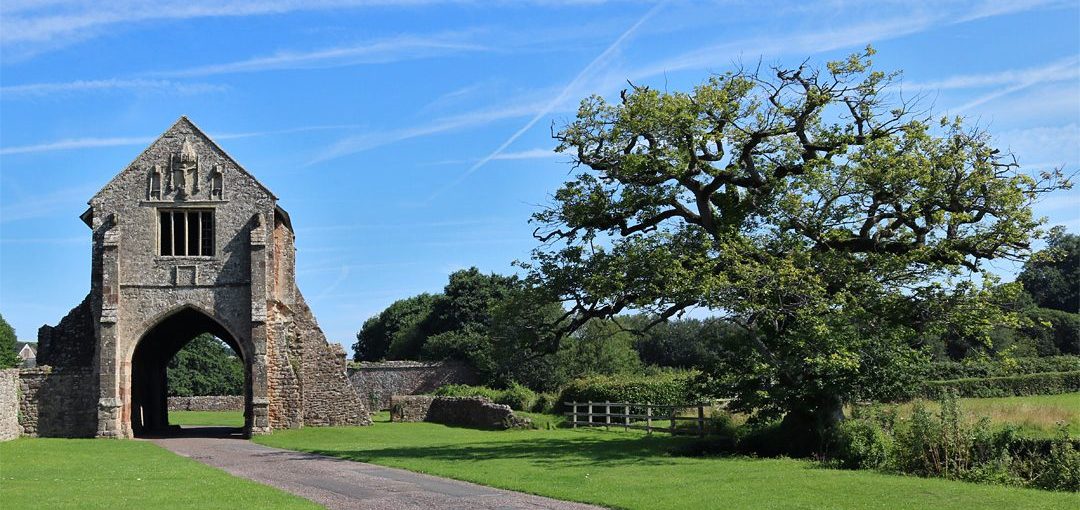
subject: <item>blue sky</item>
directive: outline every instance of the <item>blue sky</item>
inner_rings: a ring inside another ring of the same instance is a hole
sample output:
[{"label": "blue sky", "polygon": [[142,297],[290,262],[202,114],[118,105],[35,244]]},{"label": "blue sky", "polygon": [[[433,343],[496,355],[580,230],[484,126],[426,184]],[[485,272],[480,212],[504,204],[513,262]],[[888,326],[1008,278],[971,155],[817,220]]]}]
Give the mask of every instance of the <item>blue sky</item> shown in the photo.
[{"label": "blue sky", "polygon": [[[122,1],[2,0],[0,16],[0,311],[22,339],[33,340],[40,324],[54,324],[89,291],[90,231],[77,219],[89,197],[181,115],[187,115],[276,193],[292,216],[297,235],[299,284],[329,338],[349,346],[363,321],[400,297],[441,289],[449,272],[474,265],[485,271],[507,272],[535,246],[527,219],[573,171],[566,157],[553,154],[550,129],[571,119],[579,99],[593,93],[614,97],[629,79],[638,84],[683,91],[738,62],[797,64],[807,57],[819,63],[873,44],[879,69],[903,69],[903,91],[922,92],[936,113],[963,114],[985,127],[1030,170],[1063,165],[1070,174],[1080,168],[1080,6],[1074,1],[681,2],[571,1],[457,2],[453,1],[247,0]],[[1080,232],[1080,189],[1049,196],[1037,209],[1053,223]],[[1016,268],[999,264],[997,271],[1009,275]]]}]

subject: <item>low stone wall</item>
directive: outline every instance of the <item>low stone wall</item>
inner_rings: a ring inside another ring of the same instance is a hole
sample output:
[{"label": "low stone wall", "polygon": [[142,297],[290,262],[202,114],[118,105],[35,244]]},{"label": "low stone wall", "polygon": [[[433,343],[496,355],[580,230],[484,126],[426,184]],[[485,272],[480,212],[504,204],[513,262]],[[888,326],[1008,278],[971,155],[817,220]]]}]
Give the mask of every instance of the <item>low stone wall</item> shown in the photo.
[{"label": "low stone wall", "polygon": [[244,396],[230,395],[222,396],[202,396],[180,397],[168,397],[168,411],[243,411],[245,403]]},{"label": "low stone wall", "polygon": [[98,378],[91,367],[75,367],[55,370],[47,365],[32,369],[19,370],[20,386],[19,413],[18,421],[24,435],[47,437],[95,437],[97,430],[98,392]]},{"label": "low stone wall", "polygon": [[18,421],[19,399],[19,369],[5,369],[0,371],[0,441],[5,441],[17,438],[22,433]]},{"label": "low stone wall", "polygon": [[384,362],[362,362],[349,368],[348,372],[350,381],[362,399],[368,404],[368,408],[374,410],[389,409],[391,397],[399,395],[414,395],[431,392],[440,387],[449,384],[477,384],[477,378],[471,369],[463,363],[450,362],[432,363],[409,361],[388,361]]},{"label": "low stone wall", "polygon": [[423,396],[393,396],[391,400],[391,422],[415,422],[422,421],[475,428],[492,429],[524,428],[530,426],[530,421],[526,418],[516,416],[509,406],[494,403],[483,397],[445,397]]}]

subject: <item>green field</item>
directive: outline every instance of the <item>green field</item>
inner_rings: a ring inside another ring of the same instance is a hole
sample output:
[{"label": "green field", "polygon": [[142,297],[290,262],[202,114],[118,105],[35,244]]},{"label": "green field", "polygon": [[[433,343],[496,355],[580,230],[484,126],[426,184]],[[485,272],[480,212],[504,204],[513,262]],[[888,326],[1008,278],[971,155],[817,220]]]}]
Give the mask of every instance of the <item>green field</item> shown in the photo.
[{"label": "green field", "polygon": [[174,454],[149,442],[132,440],[56,439],[23,438],[0,444],[0,509],[146,509],[167,508],[234,509],[247,508],[272,509],[314,509],[320,507],[306,500],[260,484],[232,476],[220,470]]},{"label": "green field", "polygon": [[[993,398],[960,398],[961,409],[976,418],[987,416],[994,425],[1014,425],[1020,434],[1035,437],[1052,437],[1058,433],[1059,424],[1064,424],[1071,435],[1080,437],[1080,393],[1069,393],[1065,394]],[[912,403],[901,405],[901,415],[909,415]],[[928,409],[936,412],[939,406],[933,402],[926,402]]]},{"label": "green field", "polygon": [[388,423],[383,412],[372,427],[304,428],[255,437],[256,442],[277,447],[317,453],[400,468],[563,499],[629,509],[686,508],[921,508],[950,509],[994,508],[1023,509],[1080,508],[1080,495],[882,474],[870,471],[845,471],[820,468],[816,462],[789,459],[697,458],[673,456],[670,451],[695,439],[657,434],[651,437],[637,432],[573,429],[505,431],[483,431],[424,423]]},{"label": "green field", "polygon": [[243,411],[168,411],[169,423],[174,425],[189,426],[213,426],[236,427],[243,427],[244,423]]}]

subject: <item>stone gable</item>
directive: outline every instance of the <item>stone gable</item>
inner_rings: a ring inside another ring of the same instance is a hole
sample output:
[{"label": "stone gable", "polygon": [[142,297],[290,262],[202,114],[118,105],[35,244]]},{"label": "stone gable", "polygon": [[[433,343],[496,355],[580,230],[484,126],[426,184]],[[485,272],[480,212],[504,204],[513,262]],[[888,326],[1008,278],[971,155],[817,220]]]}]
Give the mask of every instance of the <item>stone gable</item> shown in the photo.
[{"label": "stone gable", "polygon": [[[90,209],[81,216],[93,232],[91,294],[56,326],[43,326],[39,332],[39,362],[49,366],[39,374],[41,390],[33,392],[39,402],[23,406],[36,412],[37,432],[52,435],[84,435],[88,427],[101,437],[127,437],[167,426],[166,364],[193,336],[209,332],[227,342],[245,362],[245,428],[250,434],[306,425],[368,424],[368,412],[346,377],[343,350],[327,341],[295,284],[295,240],[288,214],[277,205],[277,198],[189,120],[182,117],[89,200]],[[80,381],[81,388],[69,392],[97,394],[97,400],[59,399],[51,394],[62,390],[66,381]],[[69,416],[94,416],[96,424],[81,423],[89,418],[66,418],[58,425],[49,402],[64,402],[75,407]]]}]

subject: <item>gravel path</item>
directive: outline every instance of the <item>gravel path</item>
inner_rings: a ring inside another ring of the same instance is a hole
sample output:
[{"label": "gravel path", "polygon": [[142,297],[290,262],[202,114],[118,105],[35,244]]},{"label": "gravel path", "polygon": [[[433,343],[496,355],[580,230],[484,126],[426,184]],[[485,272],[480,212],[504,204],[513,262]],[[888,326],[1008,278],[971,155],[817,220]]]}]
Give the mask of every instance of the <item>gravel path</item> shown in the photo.
[{"label": "gravel path", "polygon": [[195,437],[188,436],[156,438],[151,441],[176,453],[222,469],[231,474],[273,486],[313,501],[330,509],[507,509],[599,510],[594,506],[567,502],[369,464],[268,447],[233,437]]}]

